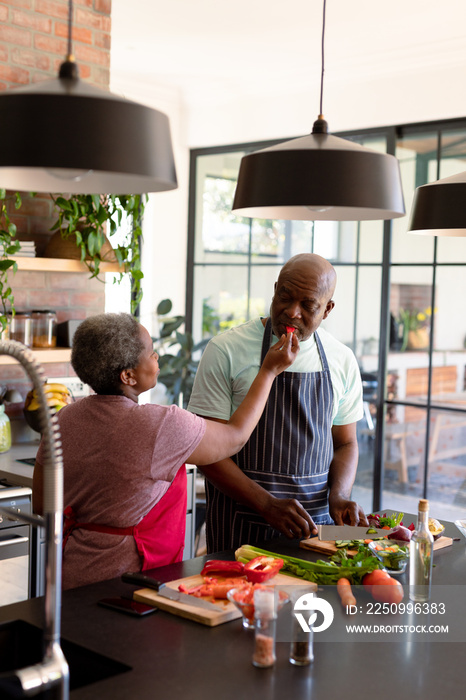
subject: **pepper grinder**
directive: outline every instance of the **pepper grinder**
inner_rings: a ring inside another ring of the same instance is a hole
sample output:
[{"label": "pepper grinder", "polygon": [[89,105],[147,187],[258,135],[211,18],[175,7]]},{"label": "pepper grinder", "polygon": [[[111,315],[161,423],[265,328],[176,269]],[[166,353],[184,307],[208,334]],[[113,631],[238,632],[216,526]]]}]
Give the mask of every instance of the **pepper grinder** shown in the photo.
[{"label": "pepper grinder", "polygon": [[294,591],[291,597],[292,604],[291,619],[291,643],[289,660],[291,664],[298,666],[303,666],[311,664],[314,660],[313,647],[313,632],[312,627],[309,632],[304,631],[299,621],[293,611],[296,603],[301,596],[306,595],[307,597],[316,595],[311,589],[298,586],[298,590]]}]

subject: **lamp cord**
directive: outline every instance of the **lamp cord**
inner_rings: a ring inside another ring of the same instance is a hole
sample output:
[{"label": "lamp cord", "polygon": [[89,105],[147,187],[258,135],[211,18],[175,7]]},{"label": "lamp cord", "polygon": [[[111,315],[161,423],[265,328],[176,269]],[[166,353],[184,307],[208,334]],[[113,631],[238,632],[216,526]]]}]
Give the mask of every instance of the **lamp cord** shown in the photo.
[{"label": "lamp cord", "polygon": [[73,0],[69,0],[68,13],[68,26],[67,49],[67,55],[64,61],[61,63],[58,74],[59,78],[77,81],[79,77],[79,70],[72,52],[72,28],[73,6]]},{"label": "lamp cord", "polygon": [[72,51],[72,26],[73,4],[73,0],[69,0],[68,17],[68,41],[67,60],[73,60]]},{"label": "lamp cord", "polygon": [[324,65],[324,46],[325,32],[326,10],[326,0],[323,0],[323,14],[322,27],[321,50],[321,75],[320,98],[320,108],[319,117],[323,119],[323,95],[324,73],[325,70]]}]

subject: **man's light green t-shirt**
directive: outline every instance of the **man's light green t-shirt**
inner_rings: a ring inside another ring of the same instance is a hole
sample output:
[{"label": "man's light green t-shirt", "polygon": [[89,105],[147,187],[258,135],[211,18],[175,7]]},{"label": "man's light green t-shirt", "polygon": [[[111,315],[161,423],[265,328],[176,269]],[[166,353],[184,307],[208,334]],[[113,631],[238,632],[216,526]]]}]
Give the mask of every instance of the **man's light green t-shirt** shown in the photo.
[{"label": "man's light green t-shirt", "polygon": [[[196,376],[188,410],[199,415],[228,420],[244,398],[259,369],[264,327],[261,320],[257,318],[214,337],[208,344],[202,356]],[[352,350],[336,339],[320,327],[317,332],[322,343],[330,370],[333,389],[333,402],[332,425],[345,425],[359,421],[363,417],[361,376],[357,362]],[[294,363],[285,372],[317,372],[323,370],[314,336],[307,340],[300,343],[300,350]],[[272,345],[279,340],[272,334]]]}]

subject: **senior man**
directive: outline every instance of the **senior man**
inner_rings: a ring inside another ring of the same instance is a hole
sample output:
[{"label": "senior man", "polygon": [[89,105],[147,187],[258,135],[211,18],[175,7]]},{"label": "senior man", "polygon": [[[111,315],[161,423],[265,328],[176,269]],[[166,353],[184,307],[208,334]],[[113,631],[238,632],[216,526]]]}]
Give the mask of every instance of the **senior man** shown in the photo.
[{"label": "senior man", "polygon": [[361,378],[357,362],[351,350],[318,326],[334,308],[333,295],[336,283],[336,271],[327,260],[315,254],[299,254],[290,259],[282,268],[277,280],[268,318],[258,318],[223,333],[209,341],[201,359],[188,409],[196,414],[218,421],[226,421],[245,395],[273,339],[292,328],[300,343],[300,351],[294,365],[276,378],[260,421],[245,447],[235,456],[200,469],[206,477],[206,540],[209,553],[273,538],[283,534],[290,538],[305,538],[317,532],[316,525],[334,522],[338,524],[367,525],[367,519],[361,507],[350,498],[358,463],[356,423],[363,416]]}]

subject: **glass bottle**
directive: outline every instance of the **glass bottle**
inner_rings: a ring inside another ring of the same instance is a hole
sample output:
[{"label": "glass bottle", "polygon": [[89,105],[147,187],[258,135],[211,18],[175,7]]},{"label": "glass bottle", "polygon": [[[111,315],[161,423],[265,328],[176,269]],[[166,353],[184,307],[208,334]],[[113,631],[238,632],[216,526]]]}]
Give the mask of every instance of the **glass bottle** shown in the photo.
[{"label": "glass bottle", "polygon": [[409,599],[416,602],[421,602],[428,601],[430,597],[433,551],[433,537],[428,528],[428,511],[429,505],[428,500],[420,499],[418,509],[418,521],[416,529],[412,535],[409,546]]},{"label": "glass bottle", "polygon": [[4,404],[0,404],[0,453],[7,452],[11,447],[11,426],[9,418],[5,412],[5,408]]},{"label": "glass bottle", "polygon": [[276,614],[275,593],[274,589],[259,589],[254,592],[255,641],[255,646],[252,661],[253,665],[259,668],[266,668],[274,665],[276,660],[275,649],[276,619]]},{"label": "glass bottle", "polygon": [[[304,631],[301,625],[292,610],[291,616],[292,624],[291,633],[291,640],[289,662],[294,665],[301,666],[312,664],[314,659],[313,648],[313,632],[312,627],[309,632]],[[291,597],[293,611],[297,600],[305,594],[307,597],[315,595],[312,589],[300,586],[298,586],[299,591],[294,591]]]}]

